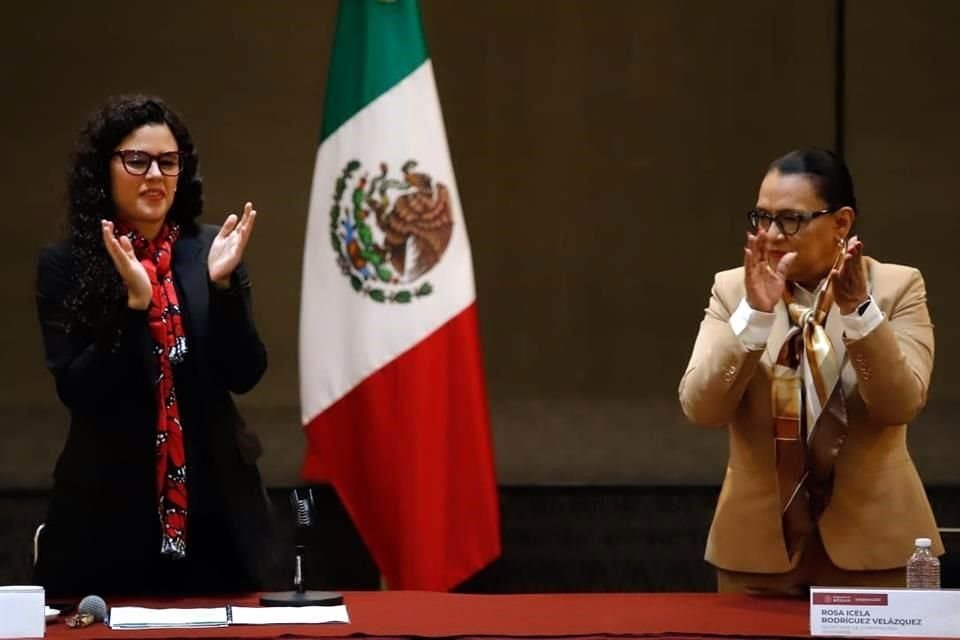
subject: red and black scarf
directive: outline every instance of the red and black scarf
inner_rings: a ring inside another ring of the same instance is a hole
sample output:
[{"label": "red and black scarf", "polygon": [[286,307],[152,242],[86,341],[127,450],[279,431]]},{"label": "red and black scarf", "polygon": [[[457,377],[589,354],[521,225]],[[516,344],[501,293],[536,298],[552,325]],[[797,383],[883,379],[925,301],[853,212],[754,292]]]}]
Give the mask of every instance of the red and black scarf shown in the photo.
[{"label": "red and black scarf", "polygon": [[185,446],[178,403],[174,384],[173,365],[182,361],[187,353],[187,345],[181,312],[171,270],[172,248],[179,234],[178,225],[164,225],[152,242],[134,230],[118,223],[116,231],[130,239],[137,258],[147,271],[152,287],[152,298],[148,313],[148,322],[158,374],[155,383],[156,405],[156,483],[159,516],[162,528],[161,552],[181,559],[186,553],[188,496],[187,498]]}]

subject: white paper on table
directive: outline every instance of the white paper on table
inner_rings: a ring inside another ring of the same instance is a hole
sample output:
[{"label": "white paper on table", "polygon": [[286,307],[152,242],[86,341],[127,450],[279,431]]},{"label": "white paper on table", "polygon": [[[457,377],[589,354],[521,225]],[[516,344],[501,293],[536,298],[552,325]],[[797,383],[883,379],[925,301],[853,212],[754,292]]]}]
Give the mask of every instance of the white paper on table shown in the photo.
[{"label": "white paper on table", "polygon": [[109,623],[111,628],[118,629],[183,628],[224,627],[228,625],[227,608],[222,606],[211,608],[156,608],[134,607],[114,607],[110,608]]},{"label": "white paper on table", "polygon": [[43,637],[45,629],[45,592],[43,587],[35,585],[9,585],[0,587],[0,638],[36,638]]},{"label": "white paper on table", "polygon": [[350,623],[349,616],[345,604],[334,606],[264,607],[253,607],[231,606],[231,624],[240,625],[292,624],[307,624]]}]

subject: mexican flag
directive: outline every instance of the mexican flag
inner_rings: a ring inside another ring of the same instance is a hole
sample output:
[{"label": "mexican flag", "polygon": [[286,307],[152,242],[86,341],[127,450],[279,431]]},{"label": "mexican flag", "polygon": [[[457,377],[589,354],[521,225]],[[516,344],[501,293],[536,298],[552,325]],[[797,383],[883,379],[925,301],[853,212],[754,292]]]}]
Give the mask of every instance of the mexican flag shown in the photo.
[{"label": "mexican flag", "polygon": [[495,559],[500,554],[499,511],[478,326],[471,252],[430,61],[415,0],[341,0],[311,192],[303,268],[300,331],[300,375],[302,418],[308,443],[303,470],[304,481],[332,483],[391,589],[449,590]]}]

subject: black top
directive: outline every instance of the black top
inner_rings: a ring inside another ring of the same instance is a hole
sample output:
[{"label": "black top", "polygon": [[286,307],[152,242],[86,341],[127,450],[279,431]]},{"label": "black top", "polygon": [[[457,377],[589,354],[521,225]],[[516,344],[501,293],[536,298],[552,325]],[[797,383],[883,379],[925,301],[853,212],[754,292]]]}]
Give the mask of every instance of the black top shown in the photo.
[{"label": "black top", "polygon": [[255,462],[261,451],[257,437],[246,430],[230,394],[250,391],[266,370],[266,351],[257,334],[252,315],[250,283],[242,263],[234,272],[229,289],[219,290],[208,281],[207,258],[217,227],[205,226],[180,236],[172,251],[172,268],[188,344],[188,355],[174,370],[187,458],[188,506],[187,559],[175,560],[161,555],[155,476],[155,371],[146,311],[123,309],[115,325],[98,336],[91,331],[68,331],[68,313],[63,303],[74,287],[70,273],[83,265],[74,265],[68,242],[42,249],[38,260],[37,302],[48,367],[55,377],[57,394],[71,415],[66,442],[54,471],[54,485],[34,579],[54,595],[239,592],[255,589],[264,571],[269,523],[266,498]]}]

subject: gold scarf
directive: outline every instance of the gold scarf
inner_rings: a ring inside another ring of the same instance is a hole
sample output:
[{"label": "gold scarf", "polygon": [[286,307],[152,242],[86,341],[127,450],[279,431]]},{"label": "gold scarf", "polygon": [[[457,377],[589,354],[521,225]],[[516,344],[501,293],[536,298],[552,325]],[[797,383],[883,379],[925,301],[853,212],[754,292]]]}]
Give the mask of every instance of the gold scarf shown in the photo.
[{"label": "gold scarf", "polygon": [[[834,463],[847,434],[847,417],[844,393],[840,381],[841,363],[824,328],[826,317],[833,303],[830,274],[815,291],[812,307],[806,307],[796,302],[789,284],[784,296],[792,326],[788,332],[774,367],[772,384],[773,432],[783,530],[787,552],[792,562],[828,504],[831,495]],[[812,397],[807,398],[808,386],[804,383],[803,364],[813,391]],[[842,250],[833,268],[839,268],[844,254]]]}]

